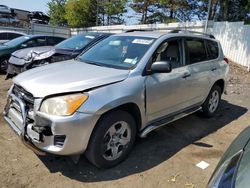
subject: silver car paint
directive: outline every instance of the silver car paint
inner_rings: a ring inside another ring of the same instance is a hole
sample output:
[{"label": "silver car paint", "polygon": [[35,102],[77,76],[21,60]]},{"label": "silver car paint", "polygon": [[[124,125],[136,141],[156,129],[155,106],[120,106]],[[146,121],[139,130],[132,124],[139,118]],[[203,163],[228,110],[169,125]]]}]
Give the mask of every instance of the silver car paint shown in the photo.
[{"label": "silver car paint", "polygon": [[[14,78],[14,83],[21,86],[28,91],[33,94],[34,97],[38,98],[60,93],[75,92],[83,91],[87,89],[120,81],[126,79],[129,73],[129,70],[121,70],[110,68],[105,67],[101,67],[89,64],[72,60],[68,60],[70,61],[61,62],[48,65],[29,70],[21,74]],[[28,78],[34,78],[32,79],[26,79]]]},{"label": "silver car paint", "polygon": [[[86,149],[88,142],[96,123],[101,115],[115,108],[128,103],[136,105],[140,111],[141,117],[141,122],[140,131],[153,121],[163,116],[194,105],[202,104],[206,98],[212,86],[217,80],[222,79],[227,82],[228,66],[223,60],[223,54],[220,46],[220,57],[212,63],[219,68],[211,73],[211,61],[199,63],[174,69],[171,73],[151,74],[153,75],[143,76],[143,72],[148,61],[154,52],[161,43],[169,38],[176,37],[189,36],[190,35],[177,34],[152,33],[148,36],[157,38],[150,48],[135,68],[131,70],[122,70],[96,66],[72,60],[49,65],[30,70],[21,74],[14,79],[14,83],[21,86],[35,97],[35,103],[34,114],[40,117],[45,117],[52,122],[51,126],[54,134],[66,134],[67,137],[63,148],[55,148],[52,142],[53,136],[49,138],[43,143],[34,143],[39,148],[47,152],[63,155],[82,153]],[[45,98],[52,96],[56,94],[64,95],[71,92],[86,92],[90,98],[79,108],[75,114],[70,117],[56,117],[39,112],[40,105]],[[182,77],[185,72],[191,72],[191,77],[184,79]],[[132,36],[145,36],[144,32],[134,32]],[[74,131],[77,131],[77,136],[73,137]],[[131,33],[126,33],[118,35],[131,35]],[[203,75],[209,75],[209,71],[211,75],[208,78]],[[71,125],[78,128],[72,129]]]}]

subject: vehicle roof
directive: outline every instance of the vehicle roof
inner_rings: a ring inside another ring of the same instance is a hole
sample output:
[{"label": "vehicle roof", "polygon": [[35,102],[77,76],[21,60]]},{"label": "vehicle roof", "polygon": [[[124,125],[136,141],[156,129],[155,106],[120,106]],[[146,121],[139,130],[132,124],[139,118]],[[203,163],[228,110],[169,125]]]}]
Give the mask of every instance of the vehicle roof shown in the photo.
[{"label": "vehicle roof", "polygon": [[212,38],[207,35],[200,33],[201,34],[197,34],[190,32],[184,33],[186,32],[180,33],[172,33],[169,31],[166,32],[162,31],[137,31],[133,32],[126,32],[118,34],[116,35],[121,36],[131,36],[144,37],[155,38],[159,38],[159,37],[168,35],[170,37],[192,37],[204,39],[215,40],[216,42],[216,40]]},{"label": "vehicle roof", "polygon": [[15,31],[5,30],[1,30],[0,33],[15,33],[25,35],[27,34],[21,32]]},{"label": "vehicle roof", "polygon": [[67,39],[64,37],[58,36],[44,35],[36,34],[34,35],[26,35],[24,36],[32,38],[37,37],[52,37],[63,38]]},{"label": "vehicle roof", "polygon": [[82,32],[76,35],[92,35],[96,36],[101,35],[109,35],[107,36],[112,35],[115,33],[111,33],[99,32]]}]

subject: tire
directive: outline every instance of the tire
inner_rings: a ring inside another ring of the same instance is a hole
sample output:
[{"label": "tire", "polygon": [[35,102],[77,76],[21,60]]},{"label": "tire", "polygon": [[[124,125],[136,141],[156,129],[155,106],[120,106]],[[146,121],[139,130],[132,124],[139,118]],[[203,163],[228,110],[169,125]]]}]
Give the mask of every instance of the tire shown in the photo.
[{"label": "tire", "polygon": [[216,113],[218,110],[221,100],[222,90],[218,85],[214,85],[211,90],[207,98],[203,104],[202,107],[202,115],[206,117],[213,117]]},{"label": "tire", "polygon": [[[130,152],[133,146],[136,136],[136,124],[134,119],[127,111],[114,111],[105,115],[100,119],[95,128],[93,132],[87,149],[85,153],[86,157],[91,163],[100,168],[108,168],[112,167],[116,165],[125,159]],[[113,135],[113,140],[112,138]]]},{"label": "tire", "polygon": [[4,58],[0,60],[0,71],[4,73],[6,73],[8,66],[8,59],[10,58]]}]

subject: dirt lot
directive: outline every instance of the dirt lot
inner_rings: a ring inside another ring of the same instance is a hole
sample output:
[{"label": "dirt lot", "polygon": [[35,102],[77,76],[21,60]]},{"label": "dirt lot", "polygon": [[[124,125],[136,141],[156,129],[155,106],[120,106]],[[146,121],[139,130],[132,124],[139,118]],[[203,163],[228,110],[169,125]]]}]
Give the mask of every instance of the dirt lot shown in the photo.
[{"label": "dirt lot", "polygon": [[[250,107],[250,73],[245,72],[241,67],[231,64],[231,71],[230,82],[228,88],[228,95],[224,95],[221,107],[217,116],[210,119],[205,119],[192,115],[164,127],[152,133],[145,139],[138,139],[134,148],[128,159],[114,168],[106,170],[101,170],[94,167],[88,163],[84,157],[81,157],[80,163],[76,165],[67,157],[41,157],[37,156],[31,151],[21,144],[17,137],[5,123],[1,114],[0,121],[0,187],[97,187],[150,187],[165,187],[195,188],[205,187],[207,182],[217,163],[223,153],[234,138],[246,127],[250,124],[250,114],[248,110]],[[0,113],[2,114],[6,98],[6,93],[12,81],[5,81],[3,75],[0,75]],[[194,165],[201,161],[205,161],[211,165],[205,170],[199,169]]]}]

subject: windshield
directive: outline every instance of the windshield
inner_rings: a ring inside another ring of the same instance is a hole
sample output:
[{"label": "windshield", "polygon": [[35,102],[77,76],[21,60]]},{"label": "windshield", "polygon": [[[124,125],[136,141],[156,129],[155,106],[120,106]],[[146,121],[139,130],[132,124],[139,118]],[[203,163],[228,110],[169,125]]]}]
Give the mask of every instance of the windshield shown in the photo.
[{"label": "windshield", "polygon": [[22,36],[17,38],[16,38],[5,43],[3,44],[10,46],[16,46],[21,44],[31,38],[27,36]]},{"label": "windshield", "polygon": [[101,66],[107,66],[115,68],[128,69],[129,69],[135,66],[141,59],[152,44],[154,40],[155,39],[146,37],[124,36],[112,36],[97,44],[81,55],[79,56],[79,60],[84,62],[89,63],[97,64]]},{"label": "windshield", "polygon": [[56,45],[56,48],[63,49],[76,50],[81,49],[91,42],[96,36],[90,34],[88,35],[80,35],[72,37]]}]

